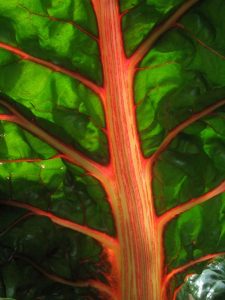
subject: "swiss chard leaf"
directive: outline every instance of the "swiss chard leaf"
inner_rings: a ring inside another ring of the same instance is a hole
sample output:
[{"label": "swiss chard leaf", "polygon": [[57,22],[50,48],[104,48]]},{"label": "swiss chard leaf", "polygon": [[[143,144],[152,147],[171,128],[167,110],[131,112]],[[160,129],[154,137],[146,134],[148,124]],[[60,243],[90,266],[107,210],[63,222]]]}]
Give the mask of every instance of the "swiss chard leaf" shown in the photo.
[{"label": "swiss chard leaf", "polygon": [[[179,294],[185,276],[201,271],[208,260],[225,253],[225,195],[225,59],[224,22],[225,4],[224,0],[173,0],[167,1],[159,0],[63,0],[9,0],[0,2],[0,206],[0,297],[30,300],[39,299],[53,300],[76,299],[170,300],[191,294],[198,299],[209,299],[205,292],[198,297],[196,287],[204,274],[190,278]],[[160,280],[153,271],[150,288],[144,287],[148,282],[148,270],[153,270],[154,260],[160,275]],[[210,277],[208,286],[220,284],[217,274],[214,279]],[[157,292],[153,297],[151,291],[157,282],[161,282]],[[143,246],[142,232],[150,223],[153,228],[147,228]],[[212,299],[217,296],[217,289],[213,289]],[[140,225],[138,233],[134,224]],[[115,21],[110,23],[112,15]],[[133,215],[137,211],[138,218]]]}]

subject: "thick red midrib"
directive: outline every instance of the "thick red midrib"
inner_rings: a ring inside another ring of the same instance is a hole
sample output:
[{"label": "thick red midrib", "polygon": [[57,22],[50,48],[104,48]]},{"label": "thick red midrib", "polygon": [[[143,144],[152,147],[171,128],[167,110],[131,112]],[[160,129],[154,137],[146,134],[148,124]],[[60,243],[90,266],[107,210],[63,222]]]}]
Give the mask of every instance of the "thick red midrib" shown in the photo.
[{"label": "thick red midrib", "polygon": [[162,266],[159,254],[161,247],[161,242],[157,233],[156,223],[148,173],[145,167],[146,162],[141,153],[137,131],[133,95],[133,82],[134,70],[129,68],[129,61],[124,54],[118,7],[118,1],[114,0],[94,0],[94,6],[97,16],[99,28],[100,44],[104,76],[104,86],[106,93],[106,119],[109,139],[111,158],[111,162],[114,172],[114,181],[113,208],[121,250],[120,265],[122,288],[120,299],[127,300],[160,300],[160,287]]}]

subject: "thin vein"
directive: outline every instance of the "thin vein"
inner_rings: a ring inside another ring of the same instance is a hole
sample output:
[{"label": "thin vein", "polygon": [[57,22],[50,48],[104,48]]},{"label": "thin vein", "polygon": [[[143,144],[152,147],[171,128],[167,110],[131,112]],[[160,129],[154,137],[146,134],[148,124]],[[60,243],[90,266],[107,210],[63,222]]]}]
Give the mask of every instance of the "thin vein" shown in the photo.
[{"label": "thin vein", "polygon": [[202,195],[196,198],[194,198],[190,200],[185,203],[181,204],[176,207],[169,210],[165,213],[160,216],[159,219],[159,226],[163,227],[170,221],[175,217],[176,217],[185,212],[198,205],[204,203],[209,200],[225,192],[225,181],[222,181],[218,186],[214,188]]},{"label": "thin vein", "polygon": [[12,200],[0,200],[0,204],[9,206],[14,207],[22,208],[27,210],[37,215],[49,218],[53,223],[72,230],[86,235],[91,237],[101,243],[102,245],[107,247],[111,249],[117,249],[117,240],[107,234],[104,233],[94,229],[92,229],[86,226],[78,224],[74,222],[67,219],[62,218],[55,215],[50,212],[37,208],[29,204]]},{"label": "thin vein", "polygon": [[150,34],[145,41],[141,44],[130,58],[130,62],[132,66],[136,66],[155,43],[162,35],[170,29],[171,29],[178,19],[180,19],[192,6],[196,4],[199,0],[190,0],[184,2],[169,18],[157,26]]},{"label": "thin vein", "polygon": [[80,166],[89,172],[94,176],[100,180],[104,179],[104,170],[107,174],[107,167],[101,165],[87,158],[79,152],[70,146],[63,143],[53,136],[45,131],[33,122],[30,121],[23,116],[10,104],[5,101],[0,99],[0,104],[1,104],[10,111],[14,115],[0,115],[0,120],[11,121],[16,123],[32,133],[67,156],[76,164]]},{"label": "thin vein", "polygon": [[205,256],[199,258],[195,260],[193,260],[181,266],[176,268],[169,273],[165,276],[163,284],[164,284],[163,288],[166,289],[171,279],[176,275],[182,272],[183,272],[189,268],[192,267],[197,264],[202,262],[210,260],[216,257],[225,255],[225,252],[219,252],[217,253],[209,254]]},{"label": "thin vein", "polygon": [[225,99],[218,101],[199,112],[194,114],[190,117],[181,123],[169,132],[168,134],[157,150],[149,159],[150,163],[153,165],[160,154],[167,149],[167,148],[177,135],[187,127],[195,122],[208,115],[212,112],[214,111],[225,104]]},{"label": "thin vein", "polygon": [[18,258],[24,261],[33,266],[36,270],[49,279],[55,282],[74,287],[80,287],[78,288],[87,287],[91,287],[108,294],[111,296],[113,295],[113,292],[111,288],[100,281],[98,280],[90,280],[81,281],[83,280],[75,281],[69,280],[64,278],[60,276],[49,272],[30,259],[19,254],[15,254],[13,258]]},{"label": "thin vein", "polygon": [[50,14],[45,15],[38,13],[33,12],[26,7],[20,4],[17,6],[20,7],[26,11],[31,15],[37,16],[42,18],[46,18],[52,21],[64,23],[69,24],[75,27],[81,32],[87,35],[91,38],[97,42],[98,42],[98,38],[93,34],[86,30],[75,22],[75,21],[66,20],[66,19],[59,18],[49,15]]},{"label": "thin vein", "polygon": [[78,73],[67,69],[48,61],[38,58],[27,53],[18,48],[2,42],[0,42],[0,48],[4,49],[20,57],[24,60],[30,61],[41,65],[55,72],[59,72],[63,74],[67,75],[79,81],[94,92],[95,93],[101,98],[102,98],[103,93],[103,89],[99,86],[85,77]]},{"label": "thin vein", "polygon": [[179,23],[175,23],[177,24],[175,26],[180,29],[186,32],[191,37],[199,44],[206,49],[212,53],[220,58],[220,59],[225,60],[225,55],[223,55],[214,49],[209,46],[201,40],[199,39],[194,35],[187,29],[184,27],[185,26]]}]

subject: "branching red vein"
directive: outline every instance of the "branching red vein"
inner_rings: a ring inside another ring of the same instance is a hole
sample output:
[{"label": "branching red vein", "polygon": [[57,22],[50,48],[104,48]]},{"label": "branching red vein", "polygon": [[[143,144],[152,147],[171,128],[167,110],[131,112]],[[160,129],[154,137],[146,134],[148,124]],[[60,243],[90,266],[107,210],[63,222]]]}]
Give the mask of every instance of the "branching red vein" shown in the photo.
[{"label": "branching red vein", "polygon": [[94,229],[92,229],[86,226],[78,224],[74,222],[57,216],[51,213],[35,207],[29,204],[11,200],[0,200],[0,205],[4,205],[21,208],[25,209],[37,215],[42,216],[49,218],[52,222],[61,226],[72,230],[86,235],[91,237],[101,243],[102,245],[114,250],[117,250],[118,245],[116,239],[104,233]]},{"label": "branching red vein", "polygon": [[76,150],[68,145],[64,144],[60,141],[39,127],[34,123],[30,121],[23,116],[10,104],[0,99],[0,104],[7,108],[15,116],[7,115],[0,115],[0,120],[12,121],[34,134],[41,139],[59,151],[67,156],[76,164],[80,166],[86,170],[92,175],[101,181],[104,181],[107,173],[107,168],[87,158]]},{"label": "branching red vein", "polygon": [[13,258],[18,258],[26,262],[31,265],[39,272],[46,277],[53,281],[66,285],[74,287],[91,287],[96,289],[102,292],[106,293],[111,296],[113,296],[113,292],[111,288],[100,281],[96,280],[89,280],[91,279],[84,281],[74,281],[66,279],[55,274],[50,273],[45,270],[37,264],[35,263],[30,259],[21,255],[17,254],[13,256],[15,257]]},{"label": "branching red vein", "polygon": [[205,256],[199,258],[195,260],[193,260],[177,268],[176,268],[166,275],[163,282],[163,289],[166,289],[171,279],[176,275],[183,272],[189,268],[197,264],[205,261],[210,260],[216,257],[220,256],[225,255],[225,252],[219,252],[217,253],[209,254]]},{"label": "branching red vein", "polygon": [[175,137],[183,130],[190,125],[204,117],[208,115],[215,110],[220,107],[224,105],[225,105],[225,99],[223,99],[211,105],[199,112],[194,114],[190,117],[181,123],[176,127],[170,131],[164,140],[161,144],[156,152],[151,156],[149,160],[150,164],[154,164],[156,160],[161,153],[166,150],[166,149]]},{"label": "branching red vein", "polygon": [[184,14],[195,4],[200,0],[190,0],[184,2],[169,18],[162,23],[157,26],[150,34],[147,38],[139,47],[130,58],[130,62],[132,66],[133,66],[137,65],[158,39],[174,25],[177,20],[181,18],[183,14]]},{"label": "branching red vein", "polygon": [[175,217],[186,211],[187,211],[194,207],[211,199],[216,196],[220,195],[221,193],[225,192],[225,181],[224,181],[221,183],[216,187],[212,189],[206,193],[196,198],[194,198],[185,203],[181,204],[176,207],[171,209],[159,217],[159,225],[162,228],[170,221]]},{"label": "branching red vein", "polygon": [[41,65],[50,69],[56,72],[59,72],[67,75],[79,81],[94,92],[95,93],[102,99],[103,95],[103,90],[102,88],[80,74],[60,66],[53,63],[33,56],[15,47],[2,42],[0,42],[0,48],[4,49],[20,57],[24,60],[30,61]]}]

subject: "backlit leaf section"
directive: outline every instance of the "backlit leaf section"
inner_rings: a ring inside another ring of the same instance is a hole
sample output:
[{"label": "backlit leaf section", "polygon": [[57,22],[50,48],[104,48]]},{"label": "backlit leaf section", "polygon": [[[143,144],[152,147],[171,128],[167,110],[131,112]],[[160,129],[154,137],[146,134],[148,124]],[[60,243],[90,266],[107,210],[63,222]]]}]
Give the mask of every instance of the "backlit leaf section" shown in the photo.
[{"label": "backlit leaf section", "polygon": [[[202,1],[176,22],[172,28],[158,40],[137,67],[135,81],[135,90],[136,112],[139,133],[142,145],[143,154],[153,160],[153,180],[152,184],[154,193],[155,207],[158,215],[165,224],[164,231],[165,259],[168,283],[171,282],[171,299],[173,293],[182,283],[186,274],[196,272],[199,259],[204,265],[211,256],[224,252],[224,197],[222,185],[225,179],[224,160],[225,143],[224,136],[224,123],[225,67],[225,52],[224,41],[221,37],[224,28],[217,23],[224,24],[221,13],[225,8],[223,1]],[[141,10],[146,4],[140,3],[128,10],[127,16],[137,9]]]},{"label": "backlit leaf section", "polygon": [[[98,282],[101,288],[108,284],[108,275],[112,271],[108,259],[108,255],[100,244],[92,235],[99,231],[102,235],[115,236],[115,230],[111,210],[106,193],[98,180],[54,145],[62,145],[69,151],[75,149],[74,153],[104,165],[109,160],[107,139],[105,133],[105,118],[98,88],[102,83],[102,71],[98,43],[98,32],[96,20],[91,1],[87,0],[47,1],[11,0],[0,4],[0,83],[1,101],[9,104],[12,109],[1,104],[1,116],[15,116],[13,108],[43,133],[47,133],[47,138],[39,137],[27,127],[20,126],[19,122],[7,122],[1,117],[0,126],[0,213],[1,217],[0,232],[0,299],[23,299],[30,300],[37,299],[54,300],[71,299],[108,299],[108,295],[103,290],[100,296]],[[54,139],[53,143],[49,142],[50,136]],[[84,235],[87,230],[91,234]]]}]

